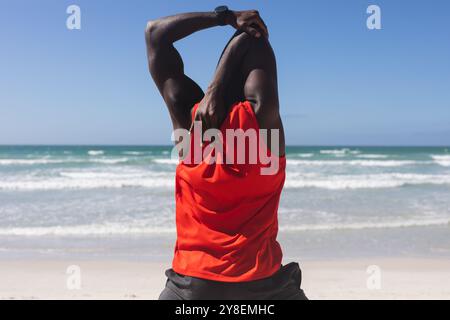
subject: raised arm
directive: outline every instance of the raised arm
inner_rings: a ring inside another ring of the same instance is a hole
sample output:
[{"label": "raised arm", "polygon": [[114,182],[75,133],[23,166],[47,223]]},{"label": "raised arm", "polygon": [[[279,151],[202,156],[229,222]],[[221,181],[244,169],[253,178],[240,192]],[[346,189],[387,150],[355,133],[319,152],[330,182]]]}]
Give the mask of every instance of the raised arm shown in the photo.
[{"label": "raised arm", "polygon": [[256,37],[266,34],[265,26],[260,19],[257,11],[242,11],[238,12],[230,11],[226,14],[224,22],[215,12],[185,13],[148,22],[145,34],[146,38],[147,50],[149,69],[154,81],[167,105],[173,122],[174,128],[188,128],[190,124],[190,111],[193,105],[202,99],[204,95],[202,90],[194,81],[184,74],[184,67],[182,59],[180,55],[173,45],[173,43],[198,31],[208,28],[220,25],[227,24],[246,31]]},{"label": "raised arm", "polygon": [[186,128],[190,123],[189,115],[190,107],[204,96],[202,89],[191,79],[184,72],[184,65],[180,54],[173,45],[174,42],[199,30],[219,25],[219,21],[215,13],[187,13],[160,19],[148,22],[145,34],[149,69],[153,79],[167,106],[171,117],[174,128]]},{"label": "raised arm", "polygon": [[237,102],[242,96],[242,85],[239,80],[242,76],[240,70],[245,56],[250,48],[250,42],[246,39],[250,37],[248,34],[238,31],[227,44],[218,63],[213,79],[209,85],[204,98],[197,111],[195,119],[202,122],[202,127],[203,131],[212,128],[219,128],[226,116],[228,109],[233,102]]},{"label": "raised arm", "polygon": [[[245,99],[251,102],[254,108],[256,116],[258,120],[260,128],[267,129],[270,133],[272,129],[278,130],[279,134],[279,141],[271,141],[269,133],[268,142],[268,147],[278,155],[284,155],[285,149],[285,142],[284,131],[279,109],[278,85],[276,59],[272,48],[268,40],[264,39],[248,39],[252,43],[243,63],[243,71],[246,76],[244,88],[244,93]],[[279,148],[272,148],[272,143],[277,143]]]},{"label": "raised arm", "polygon": [[[284,155],[284,135],[282,122],[280,117],[279,108],[276,59],[271,46],[266,38],[257,39],[245,33],[237,33],[228,44],[223,53],[212,81],[208,88],[196,114],[196,120],[202,121],[202,127],[204,131],[210,128],[219,128],[226,116],[231,103],[247,99],[253,106],[260,128],[267,129],[270,133],[272,129],[279,130],[278,151],[280,155]],[[271,149],[270,134],[268,144]]]}]

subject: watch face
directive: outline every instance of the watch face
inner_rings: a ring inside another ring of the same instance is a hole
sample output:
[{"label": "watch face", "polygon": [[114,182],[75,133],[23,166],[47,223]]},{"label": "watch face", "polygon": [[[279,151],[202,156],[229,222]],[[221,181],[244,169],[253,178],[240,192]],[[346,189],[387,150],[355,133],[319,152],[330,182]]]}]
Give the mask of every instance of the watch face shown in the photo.
[{"label": "watch face", "polygon": [[228,11],[228,7],[226,6],[220,6],[216,8],[215,11],[215,12],[219,13],[223,12]]}]

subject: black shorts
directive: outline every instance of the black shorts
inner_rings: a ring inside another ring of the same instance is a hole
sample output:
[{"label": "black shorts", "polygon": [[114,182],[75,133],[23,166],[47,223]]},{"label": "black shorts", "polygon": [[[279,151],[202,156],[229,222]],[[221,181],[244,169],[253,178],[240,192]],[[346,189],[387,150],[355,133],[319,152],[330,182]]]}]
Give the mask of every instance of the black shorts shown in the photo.
[{"label": "black shorts", "polygon": [[291,263],[283,266],[273,275],[264,279],[246,282],[235,283],[221,282],[181,275],[170,269],[166,271],[167,280],[165,288],[160,295],[159,300],[308,300],[301,288],[301,272],[298,263]]}]

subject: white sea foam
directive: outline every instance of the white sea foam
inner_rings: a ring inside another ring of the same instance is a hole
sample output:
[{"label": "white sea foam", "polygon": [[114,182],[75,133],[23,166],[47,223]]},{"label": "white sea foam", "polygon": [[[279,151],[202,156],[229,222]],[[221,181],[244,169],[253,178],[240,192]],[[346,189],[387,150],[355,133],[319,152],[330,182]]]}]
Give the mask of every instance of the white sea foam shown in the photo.
[{"label": "white sea foam", "polygon": [[409,185],[450,185],[450,175],[437,175],[415,174],[403,174],[399,173],[385,174],[361,175],[342,175],[326,176],[310,174],[309,175],[295,174],[288,174],[285,184],[285,188],[317,188],[333,190],[358,189],[370,189],[393,188],[401,187]]},{"label": "white sea foam", "polygon": [[95,156],[104,155],[104,151],[100,150],[90,150],[89,152],[88,150],[88,155],[93,156]]},{"label": "white sea foam", "polygon": [[60,164],[79,163],[83,163],[88,162],[106,164],[115,164],[124,163],[130,160],[127,158],[91,158],[87,159],[71,157],[67,158],[51,159],[47,158],[23,159],[0,159],[0,165],[5,166],[12,166],[16,165],[23,166],[41,165],[50,164]]},{"label": "white sea foam", "polygon": [[[0,180],[0,190],[30,191],[39,190],[89,189],[146,188],[157,188],[168,189],[174,187],[174,172],[156,172],[140,170],[135,171],[113,172],[84,171],[76,172],[68,171],[60,172],[58,176],[34,177],[12,178]],[[285,188],[315,188],[332,190],[396,188],[411,185],[450,185],[450,175],[413,174],[399,173],[370,174],[360,175],[326,175],[315,173],[288,172],[285,184]]]},{"label": "white sea foam", "polygon": [[40,227],[5,228],[0,228],[0,236],[27,236],[31,237],[42,236],[98,236],[139,234],[143,235],[148,234],[159,234],[174,233],[176,232],[175,228],[165,227],[144,226],[136,224],[103,223],[105,224],[78,225],[74,226],[62,226]]},{"label": "white sea foam", "polygon": [[346,161],[342,160],[304,160],[288,159],[287,162],[288,165],[319,166],[350,166],[373,167],[398,167],[412,165],[429,164],[434,162],[426,161],[421,161],[399,160],[350,160]]},{"label": "white sea foam", "polygon": [[346,148],[342,149],[328,150],[321,150],[320,153],[322,154],[326,154],[338,156],[342,156],[348,154],[358,154],[361,152],[358,150],[353,150]]},{"label": "white sea foam", "polygon": [[446,167],[450,167],[450,155],[435,155],[430,157],[432,157],[432,158],[438,165]]},{"label": "white sea foam", "polygon": [[314,156],[314,154],[312,153],[300,153],[295,155],[301,158],[309,158]]},{"label": "white sea foam", "polygon": [[60,172],[60,176],[75,179],[113,179],[136,178],[141,178],[145,175],[142,171],[128,172],[108,172],[86,171],[70,171],[66,172]]},{"label": "white sea foam", "polygon": [[163,158],[165,159],[153,159],[152,161],[159,164],[177,165],[179,164],[179,160],[177,159]]},{"label": "white sea foam", "polygon": [[147,154],[144,152],[130,151],[126,151],[122,153],[125,155],[130,155],[137,156]]},{"label": "white sea foam", "polygon": [[[65,226],[0,228],[0,236],[25,236],[30,237],[53,236],[98,236],[131,235],[176,234],[176,227],[170,227],[152,226],[144,221],[140,223],[110,223],[83,225]],[[352,222],[292,225],[280,225],[280,231],[292,232],[305,231],[320,231],[343,230],[378,229],[404,228],[413,227],[440,226],[448,225],[450,221],[447,217],[438,219],[422,219],[396,220],[381,222]]]},{"label": "white sea foam", "polygon": [[116,164],[125,163],[129,161],[131,159],[127,158],[93,158],[95,159],[90,159],[89,162],[99,163],[106,164]]},{"label": "white sea foam", "polygon": [[105,175],[103,178],[101,175],[97,177],[80,177],[76,179],[70,178],[50,178],[39,180],[7,181],[0,181],[0,190],[28,191],[43,190],[54,190],[77,189],[104,189],[109,188],[113,189],[124,188],[174,188],[174,179],[169,177],[113,177]]},{"label": "white sea foam", "polygon": [[373,154],[362,154],[357,156],[358,158],[369,159],[385,159],[389,157],[387,155]]},{"label": "white sea foam", "polygon": [[28,165],[47,164],[53,164],[66,162],[64,160],[50,159],[45,158],[41,158],[39,159],[0,159],[0,165],[8,166],[9,165]]},{"label": "white sea foam", "polygon": [[281,226],[280,229],[282,231],[319,231],[342,230],[378,229],[404,228],[413,227],[440,226],[450,225],[450,219],[446,218],[442,218],[440,219],[422,219],[399,220],[380,222],[369,222],[347,223],[335,223],[313,224],[297,225]]}]

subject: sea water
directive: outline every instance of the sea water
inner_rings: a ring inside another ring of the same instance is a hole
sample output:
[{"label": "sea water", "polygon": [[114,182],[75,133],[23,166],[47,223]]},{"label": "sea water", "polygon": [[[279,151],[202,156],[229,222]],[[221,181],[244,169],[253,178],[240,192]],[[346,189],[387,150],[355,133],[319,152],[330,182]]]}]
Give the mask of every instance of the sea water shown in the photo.
[{"label": "sea water", "polygon": [[[0,146],[0,257],[33,255],[52,256],[125,256],[130,258],[169,259],[173,251],[175,236],[174,178],[177,161],[170,158],[171,146]],[[450,148],[370,147],[287,147],[287,176],[279,208],[280,241],[285,250],[285,257],[291,259],[364,256],[435,256],[450,257]]]}]

